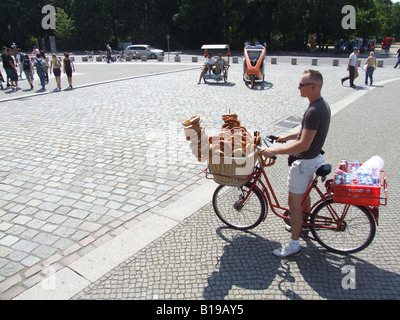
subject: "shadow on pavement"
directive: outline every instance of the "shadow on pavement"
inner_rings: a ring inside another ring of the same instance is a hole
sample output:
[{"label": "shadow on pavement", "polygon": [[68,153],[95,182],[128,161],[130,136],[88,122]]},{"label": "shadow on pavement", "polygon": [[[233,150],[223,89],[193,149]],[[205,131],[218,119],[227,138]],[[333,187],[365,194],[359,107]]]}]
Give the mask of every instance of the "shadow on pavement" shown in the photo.
[{"label": "shadow on pavement", "polygon": [[[301,300],[305,297],[310,298],[309,294],[306,290],[315,292],[317,299],[339,300],[392,299],[400,294],[400,275],[381,269],[366,261],[353,255],[343,256],[332,254],[321,248],[310,239],[305,240],[307,247],[303,248],[303,254],[298,258],[278,259],[272,255],[272,251],[281,246],[277,242],[266,239],[252,232],[245,232],[235,235],[232,240],[224,236],[223,231],[228,227],[221,227],[216,230],[219,237],[227,242],[223,254],[218,261],[216,267],[220,271],[214,271],[208,278],[208,285],[204,288],[203,297],[207,300],[225,300],[234,286],[253,291],[248,293],[257,295],[254,291],[260,291],[260,295],[273,299],[277,298],[274,291],[290,300]],[[354,287],[349,287],[349,273],[345,270],[349,267],[354,270]],[[277,289],[273,287],[278,280]],[[265,294],[264,290],[268,290],[267,297]],[[301,273],[301,279],[298,278]]]}]

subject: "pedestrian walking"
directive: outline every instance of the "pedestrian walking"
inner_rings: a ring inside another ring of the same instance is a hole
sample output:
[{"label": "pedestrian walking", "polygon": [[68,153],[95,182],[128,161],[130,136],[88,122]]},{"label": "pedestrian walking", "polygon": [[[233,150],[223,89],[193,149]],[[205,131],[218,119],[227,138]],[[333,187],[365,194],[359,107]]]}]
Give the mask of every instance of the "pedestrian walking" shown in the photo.
[{"label": "pedestrian walking", "polygon": [[357,87],[354,84],[354,80],[356,77],[356,70],[358,62],[358,55],[357,57],[358,52],[358,48],[356,47],[355,47],[353,52],[349,57],[349,59],[347,69],[349,72],[349,76],[346,77],[341,79],[342,86],[345,81],[350,80],[350,87],[355,88]]},{"label": "pedestrian walking", "polygon": [[396,54],[398,59],[398,60],[395,66],[393,67],[396,69],[400,63],[400,50],[399,48]]},{"label": "pedestrian walking", "polygon": [[365,74],[365,85],[368,85],[368,78],[370,82],[370,86],[372,86],[373,82],[373,75],[377,67],[377,62],[373,51],[371,51],[369,56],[365,64],[366,71]]},{"label": "pedestrian walking", "polygon": [[3,82],[5,82],[5,81],[1,72],[1,69],[0,72],[0,84],[1,90],[5,89],[3,87]]},{"label": "pedestrian walking", "polygon": [[62,90],[61,85],[61,68],[62,64],[60,60],[54,52],[52,55],[52,58],[50,66],[50,74],[53,72],[54,75],[56,80],[57,86],[56,90]]},{"label": "pedestrian walking", "polygon": [[34,79],[34,69],[32,63],[28,54],[26,54],[23,63],[23,70],[25,74],[27,80],[30,85],[31,89],[35,88],[34,87],[33,85]]},{"label": "pedestrian walking", "polygon": [[6,48],[6,53],[4,57],[5,59],[5,70],[7,74],[7,78],[10,79],[12,91],[16,91],[21,89],[18,85],[18,74],[13,57],[12,56],[12,51],[10,48]]},{"label": "pedestrian walking", "polygon": [[31,53],[34,58],[35,60],[36,58],[38,53],[40,53],[39,49],[35,46],[33,46],[33,50],[32,53]]},{"label": "pedestrian walking", "polygon": [[107,62],[107,63],[111,63],[109,62],[112,61],[112,49],[110,45],[108,43],[106,46]]},{"label": "pedestrian walking", "polygon": [[9,78],[7,72],[7,68],[8,68],[6,56],[7,56],[7,47],[3,46],[2,48],[2,52],[1,56],[3,68],[5,70],[6,74],[6,81],[3,82],[6,82],[6,86],[7,88],[11,86],[9,82]]},{"label": "pedestrian walking", "polygon": [[48,74],[49,66],[49,61],[45,54],[43,50],[41,51],[40,52],[41,57],[44,61],[45,65],[45,78],[47,85],[49,82],[49,78]]},{"label": "pedestrian walking", "polygon": [[290,210],[291,224],[291,232],[292,236],[289,244],[281,249],[274,250],[273,254],[278,257],[284,257],[297,256],[301,254],[301,248],[299,243],[299,239],[302,230],[303,216],[303,212],[309,212],[311,205],[311,198],[304,199],[304,196],[310,184],[313,180],[316,172],[324,162],[323,153],[323,147],[330,127],[331,115],[331,111],[329,106],[321,96],[321,92],[323,85],[323,77],[319,71],[307,70],[303,75],[299,84],[299,89],[302,97],[308,99],[310,103],[309,107],[305,113],[302,122],[300,132],[281,137],[276,141],[279,143],[284,143],[291,140],[297,140],[292,144],[277,148],[264,149],[260,152],[265,158],[270,159],[278,155],[286,154],[290,155],[289,158],[290,170],[288,180],[289,194],[288,201]]},{"label": "pedestrian walking", "polygon": [[64,53],[63,68],[64,73],[67,75],[68,79],[69,86],[72,90],[73,89],[72,80],[72,75],[74,71],[75,73],[75,68],[73,63],[71,59],[70,58],[69,53]]},{"label": "pedestrian walking", "polygon": [[39,77],[42,88],[41,91],[46,91],[45,84],[46,84],[45,67],[45,62],[42,57],[40,53],[39,53],[36,55],[36,59],[34,63],[35,67],[36,67],[36,71]]},{"label": "pedestrian walking", "polygon": [[19,69],[19,78],[22,78],[23,68],[23,63],[25,58],[25,54],[23,53],[22,52],[20,48],[18,48],[17,51],[16,61],[17,61]]}]

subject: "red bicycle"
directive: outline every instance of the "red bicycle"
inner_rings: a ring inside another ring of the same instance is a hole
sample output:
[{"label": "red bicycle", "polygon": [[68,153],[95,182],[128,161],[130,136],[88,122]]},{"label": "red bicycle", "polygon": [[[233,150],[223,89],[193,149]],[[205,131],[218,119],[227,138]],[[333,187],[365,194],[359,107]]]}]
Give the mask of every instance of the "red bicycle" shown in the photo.
[{"label": "red bicycle", "polygon": [[[316,176],[305,194],[305,198],[314,190],[313,196],[318,198],[313,204],[310,211],[304,215],[303,229],[309,230],[312,235],[311,239],[316,241],[329,251],[340,254],[350,254],[362,251],[370,245],[374,239],[379,217],[379,205],[386,205],[387,199],[386,173],[381,172],[381,187],[384,188],[385,197],[379,199],[380,204],[375,207],[345,203],[338,203],[342,201],[336,198],[333,189],[333,179],[327,180],[327,176],[332,172],[332,166],[328,164],[323,166],[316,172]],[[262,222],[266,220],[269,207],[274,214],[290,225],[290,218],[289,209],[280,205],[273,188],[264,168],[273,166],[277,159],[265,159],[258,153],[258,160],[247,182],[243,185],[233,187],[221,185],[215,191],[213,197],[213,208],[220,220],[230,227],[239,230],[247,230],[255,228]],[[278,139],[273,136],[267,136],[263,141],[268,147]],[[211,173],[207,168],[206,173],[207,178],[212,179],[212,175],[218,175],[218,173]],[[324,190],[319,187],[319,180],[324,184]]]}]

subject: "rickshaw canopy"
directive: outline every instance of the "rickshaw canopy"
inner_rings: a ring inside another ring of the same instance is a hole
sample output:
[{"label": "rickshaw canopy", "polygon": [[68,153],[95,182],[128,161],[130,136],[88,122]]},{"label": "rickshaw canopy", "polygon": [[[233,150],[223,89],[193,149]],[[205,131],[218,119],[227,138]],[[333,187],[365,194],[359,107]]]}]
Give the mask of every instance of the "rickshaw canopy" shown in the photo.
[{"label": "rickshaw canopy", "polygon": [[229,50],[230,48],[231,47],[227,44],[218,44],[214,45],[206,44],[208,45],[203,45],[201,49],[204,50]]}]

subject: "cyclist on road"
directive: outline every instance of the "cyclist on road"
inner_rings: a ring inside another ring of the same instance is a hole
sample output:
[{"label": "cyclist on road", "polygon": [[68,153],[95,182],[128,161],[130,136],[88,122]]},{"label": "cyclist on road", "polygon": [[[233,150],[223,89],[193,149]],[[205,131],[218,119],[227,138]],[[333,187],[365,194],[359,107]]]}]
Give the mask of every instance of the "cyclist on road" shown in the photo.
[{"label": "cyclist on road", "polygon": [[331,117],[331,111],[329,106],[321,96],[321,92],[323,85],[323,78],[320,72],[312,70],[306,70],[303,75],[299,87],[301,97],[308,98],[310,104],[304,115],[300,132],[279,138],[276,142],[283,143],[292,140],[296,140],[294,143],[274,149],[264,149],[261,154],[266,158],[271,158],[276,156],[285,154],[289,155],[289,164],[291,168],[289,173],[288,180],[289,193],[288,202],[290,210],[291,222],[291,231],[292,235],[290,243],[281,249],[274,250],[273,254],[278,257],[284,257],[297,256],[301,254],[301,248],[299,242],[303,220],[303,212],[309,212],[311,204],[311,197],[307,198],[302,206],[304,195],[313,179],[316,172],[322,165],[324,161],[323,156],[323,147],[329,130]]}]

